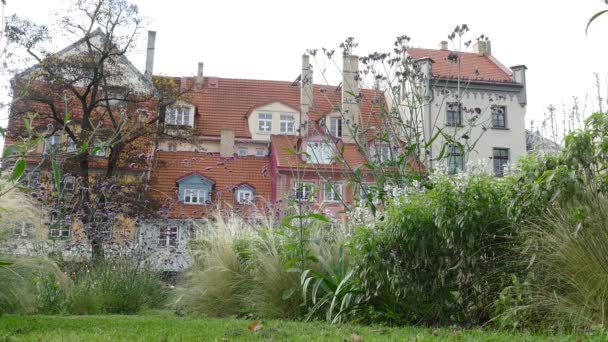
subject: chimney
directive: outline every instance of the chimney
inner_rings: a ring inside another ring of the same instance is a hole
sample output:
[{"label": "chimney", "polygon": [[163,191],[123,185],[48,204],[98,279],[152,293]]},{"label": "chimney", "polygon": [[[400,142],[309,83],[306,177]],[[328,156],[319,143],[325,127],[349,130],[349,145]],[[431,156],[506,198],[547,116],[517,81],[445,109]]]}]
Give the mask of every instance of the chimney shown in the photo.
[{"label": "chimney", "polygon": [[439,46],[440,50],[446,51],[447,49],[448,51],[448,42],[446,41],[441,41]]},{"label": "chimney", "polygon": [[357,56],[350,55],[346,56],[343,56],[343,68],[342,72],[343,76],[342,87],[342,109],[343,127],[347,127],[343,132],[343,141],[346,143],[352,143],[355,141],[354,137],[356,125],[357,125],[361,122],[360,117],[359,92],[360,94],[359,83],[359,59]]},{"label": "chimney", "polygon": [[235,131],[232,129],[221,129],[220,134],[220,157],[233,157],[235,149]]},{"label": "chimney", "polygon": [[146,56],[145,75],[146,77],[151,78],[153,74],[153,69],[155,48],[155,44],[156,32],[154,31],[148,31],[148,35],[147,52]]},{"label": "chimney", "polygon": [[301,104],[300,123],[300,135],[304,136],[308,135],[309,116],[307,115],[312,108],[313,104],[313,71],[309,61],[309,56],[306,54],[302,54],[301,86],[300,99]]},{"label": "chimney", "polygon": [[203,62],[199,62],[198,65],[198,67],[196,79],[196,86],[198,90],[202,89],[203,84],[204,80],[203,74],[204,64]]},{"label": "chimney", "polygon": [[477,40],[477,42],[473,45],[473,49],[476,54],[480,56],[484,56],[491,55],[491,41],[487,40]]},{"label": "chimney", "polygon": [[517,95],[518,100],[519,104],[523,107],[527,105],[526,77],[526,73],[527,67],[524,65],[518,65],[516,66],[512,66],[511,69],[513,73],[513,80],[518,84],[522,85],[522,87]]}]

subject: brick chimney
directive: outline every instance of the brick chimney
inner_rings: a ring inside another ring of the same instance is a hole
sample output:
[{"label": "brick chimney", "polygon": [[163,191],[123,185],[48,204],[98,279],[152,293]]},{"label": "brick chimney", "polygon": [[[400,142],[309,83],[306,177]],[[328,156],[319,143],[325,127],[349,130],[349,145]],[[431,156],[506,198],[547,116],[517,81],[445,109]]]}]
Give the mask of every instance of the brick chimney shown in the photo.
[{"label": "brick chimney", "polygon": [[473,48],[474,52],[478,55],[480,56],[484,56],[491,55],[491,41],[487,40],[478,40],[478,41],[474,43]]},{"label": "brick chimney", "polygon": [[309,61],[309,56],[303,53],[302,58],[301,85],[300,100],[301,104],[300,123],[300,135],[305,136],[308,134],[309,118],[308,112],[312,109],[313,103],[313,71]]},{"label": "brick chimney", "polygon": [[448,50],[448,42],[446,41],[441,41],[439,45],[439,49],[444,51]]},{"label": "brick chimney", "polygon": [[221,129],[220,134],[221,134],[220,139],[220,157],[233,157],[235,149],[235,133],[233,129]]},{"label": "brick chimney", "polygon": [[151,78],[153,74],[154,57],[155,49],[155,44],[156,32],[154,31],[148,31],[148,35],[147,50],[146,58],[145,73],[144,73],[146,77]]},{"label": "brick chimney", "polygon": [[343,57],[343,68],[342,72],[343,76],[342,85],[342,109],[343,127],[347,128],[342,130],[342,140],[346,143],[352,143],[355,141],[354,136],[356,134],[355,129],[360,123],[360,100],[359,95],[360,91],[359,84],[359,58],[356,56],[351,55]]},{"label": "brick chimney", "polygon": [[199,62],[198,65],[197,75],[195,80],[196,86],[198,90],[202,89],[204,80],[203,73],[204,64],[203,62]]}]

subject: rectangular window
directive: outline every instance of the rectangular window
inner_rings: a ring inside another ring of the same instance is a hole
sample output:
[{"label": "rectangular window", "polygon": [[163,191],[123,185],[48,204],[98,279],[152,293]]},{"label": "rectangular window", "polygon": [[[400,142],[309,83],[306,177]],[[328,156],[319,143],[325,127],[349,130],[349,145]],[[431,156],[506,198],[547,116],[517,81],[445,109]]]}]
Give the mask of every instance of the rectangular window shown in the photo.
[{"label": "rectangular window", "polygon": [[504,106],[493,105],[491,108],[492,118],[492,127],[495,128],[506,128],[506,107]]},{"label": "rectangular window", "polygon": [[44,145],[44,153],[46,154],[50,154],[58,151],[59,150],[60,142],[60,136],[58,135],[51,135],[53,136],[46,137],[44,140],[45,144]]},{"label": "rectangular window", "polygon": [[493,166],[495,175],[501,177],[504,175],[504,170],[509,162],[509,148],[493,148]]},{"label": "rectangular window", "polygon": [[238,150],[238,155],[241,156],[247,156],[248,154],[248,148],[244,147],[240,147]]},{"label": "rectangular window", "polygon": [[447,103],[446,110],[446,126],[462,126],[462,114],[461,107],[460,103],[454,102],[449,102],[451,103]]},{"label": "rectangular window", "polygon": [[12,233],[14,238],[22,238],[31,237],[33,234],[33,224],[29,222],[17,222],[13,227]]},{"label": "rectangular window", "polygon": [[338,138],[342,137],[342,118],[336,117],[330,117],[329,120],[329,124],[328,126],[330,134],[334,137]]},{"label": "rectangular window", "polygon": [[253,199],[253,191],[249,189],[240,189],[238,190],[237,191],[237,202],[240,204],[248,204],[252,203]]},{"label": "rectangular window", "polygon": [[329,144],[321,142],[307,142],[306,146],[307,160],[309,163],[326,164],[331,163],[333,156],[333,152],[331,147]]},{"label": "rectangular window", "polygon": [[76,187],[76,177],[71,175],[65,175],[62,182],[62,190],[67,191],[74,191]]},{"label": "rectangular window", "polygon": [[205,204],[209,201],[208,191],[204,189],[185,189],[184,192],[184,203],[189,204],[196,204],[200,205]]},{"label": "rectangular window", "polygon": [[96,212],[94,215],[94,225],[96,228],[95,232],[96,236],[103,240],[111,240],[112,236],[112,222],[107,215],[101,212]]},{"label": "rectangular window", "polygon": [[172,125],[189,126],[191,125],[190,120],[190,113],[191,107],[187,106],[177,106],[169,108],[169,115],[166,121],[168,125]]},{"label": "rectangular window", "polygon": [[280,114],[280,132],[286,134],[293,134],[295,131],[294,126],[295,120],[293,115],[284,114]]},{"label": "rectangular window", "polygon": [[323,193],[324,197],[323,197],[325,202],[338,202],[342,200],[343,189],[341,183],[329,183],[329,182],[323,184]]},{"label": "rectangular window", "polygon": [[448,170],[450,173],[454,173],[463,171],[464,167],[464,157],[463,152],[461,147],[456,145],[448,146],[448,155],[447,159],[448,163]]},{"label": "rectangular window", "polygon": [[173,143],[169,143],[168,146],[168,151],[177,151],[177,144]]},{"label": "rectangular window", "polygon": [[294,196],[296,200],[305,201],[310,201],[310,202],[314,201],[314,195],[313,197],[314,189],[314,184],[309,182],[297,182],[295,183],[294,184]]},{"label": "rectangular window", "polygon": [[256,151],[256,156],[259,157],[265,157],[267,154],[267,150],[263,148],[257,148]]},{"label": "rectangular window", "polygon": [[22,185],[31,189],[36,189],[39,187],[40,183],[40,173],[36,171],[26,171],[24,176],[19,180]]},{"label": "rectangular window", "polygon": [[172,226],[160,227],[158,247],[177,247],[178,235],[178,228],[174,225],[170,225]]},{"label": "rectangular window", "polygon": [[378,163],[383,163],[392,160],[392,152],[390,146],[386,145],[376,145],[376,159]]},{"label": "rectangular window", "polygon": [[272,114],[265,113],[261,113],[259,114],[258,115],[258,131],[261,132],[266,133],[270,133],[272,129]]},{"label": "rectangular window", "polygon": [[70,237],[71,225],[71,216],[62,216],[56,212],[52,212],[49,227],[49,236],[52,238],[66,239]]}]

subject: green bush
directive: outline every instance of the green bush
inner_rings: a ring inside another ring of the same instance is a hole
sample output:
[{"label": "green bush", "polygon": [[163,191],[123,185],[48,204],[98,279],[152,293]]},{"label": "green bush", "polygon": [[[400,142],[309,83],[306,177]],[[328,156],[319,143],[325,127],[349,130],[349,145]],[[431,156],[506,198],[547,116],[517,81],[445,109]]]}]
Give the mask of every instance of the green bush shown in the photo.
[{"label": "green bush", "polygon": [[413,191],[389,201],[385,209],[383,220],[378,220],[373,228],[365,227],[358,228],[355,241],[355,261],[357,274],[366,293],[368,304],[368,319],[397,323],[443,324],[452,322],[471,323],[480,323],[488,320],[494,302],[500,292],[511,280],[510,273],[505,270],[504,259],[512,251],[515,234],[514,227],[509,219],[505,194],[509,192],[510,181],[477,175],[468,177],[443,176],[434,178],[430,189],[423,191]]}]

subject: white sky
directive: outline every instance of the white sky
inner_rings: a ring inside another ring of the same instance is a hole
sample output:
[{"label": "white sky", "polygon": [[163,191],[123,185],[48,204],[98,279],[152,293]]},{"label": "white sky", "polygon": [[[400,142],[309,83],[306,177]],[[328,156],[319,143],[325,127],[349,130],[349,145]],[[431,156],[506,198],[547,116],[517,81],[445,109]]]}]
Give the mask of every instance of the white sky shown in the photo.
[{"label": "white sky", "polygon": [[[467,23],[471,30],[467,38],[473,40],[482,33],[490,37],[492,44],[492,54],[507,67],[520,64],[527,65],[528,99],[526,122],[541,120],[548,104],[552,104],[560,110],[571,105],[573,96],[579,97],[584,107],[584,98],[588,93],[587,114],[598,108],[594,72],[599,73],[602,85],[602,97],[607,98],[608,72],[608,14],[595,21],[586,37],[584,30],[588,19],[595,13],[608,7],[600,0],[521,0],[499,1],[480,0],[374,1],[296,1],[275,0],[189,1],[185,0],[157,1],[136,0],[141,13],[150,19],[149,29],[157,31],[154,73],[176,76],[195,75],[198,61],[205,62],[205,76],[293,81],[300,72],[302,54],[306,49],[326,47],[339,50],[338,44],[351,35],[360,44],[354,53],[361,56],[374,51],[390,51],[395,37],[404,34],[412,37],[412,46],[436,49],[457,24]],[[43,23],[51,23],[56,19],[55,12],[68,7],[70,0],[9,0],[4,14],[16,13]],[[129,57],[136,66],[143,70],[145,62],[145,32],[135,52]],[[0,125],[6,126],[6,113],[0,113]],[[316,73],[315,83],[324,83]]]}]

